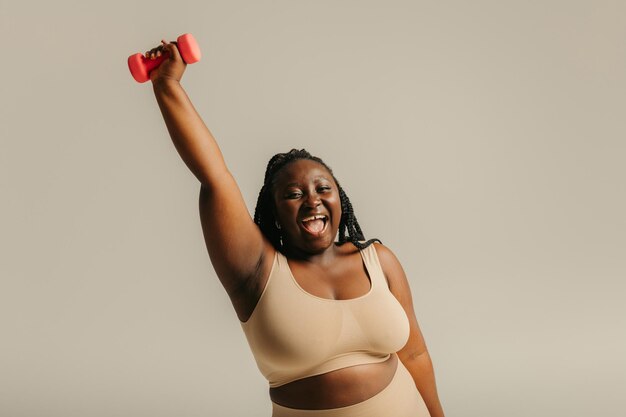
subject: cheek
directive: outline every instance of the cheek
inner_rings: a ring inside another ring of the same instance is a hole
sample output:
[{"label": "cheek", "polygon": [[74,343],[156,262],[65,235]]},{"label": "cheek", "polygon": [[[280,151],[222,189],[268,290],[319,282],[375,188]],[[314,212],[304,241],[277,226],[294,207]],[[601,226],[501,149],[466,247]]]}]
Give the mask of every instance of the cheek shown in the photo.
[{"label": "cheek", "polygon": [[279,212],[279,214],[286,222],[290,222],[295,218],[297,217],[297,213],[298,213],[297,207],[295,207],[295,205],[288,204],[284,204],[281,208]]}]

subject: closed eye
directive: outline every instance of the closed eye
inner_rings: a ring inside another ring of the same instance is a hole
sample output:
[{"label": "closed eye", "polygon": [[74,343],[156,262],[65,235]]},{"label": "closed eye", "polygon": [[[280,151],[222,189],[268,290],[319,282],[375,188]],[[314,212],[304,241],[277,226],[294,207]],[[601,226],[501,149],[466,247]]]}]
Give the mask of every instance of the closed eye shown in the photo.
[{"label": "closed eye", "polygon": [[[290,194],[289,194],[285,197],[290,198],[298,197],[302,194],[298,193],[292,193]],[[331,187],[327,186],[326,186],[318,188],[321,191],[326,191],[331,190]]]}]

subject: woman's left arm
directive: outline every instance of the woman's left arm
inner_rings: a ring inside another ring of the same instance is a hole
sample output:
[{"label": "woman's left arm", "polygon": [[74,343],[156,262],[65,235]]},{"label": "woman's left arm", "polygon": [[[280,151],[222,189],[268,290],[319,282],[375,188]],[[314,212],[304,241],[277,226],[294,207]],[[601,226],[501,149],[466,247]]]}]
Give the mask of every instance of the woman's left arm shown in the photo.
[{"label": "woman's left arm", "polygon": [[431,417],[444,417],[443,409],[438,396],[432,362],[415,315],[410,287],[405,273],[398,259],[390,249],[381,244],[374,243],[381,265],[389,283],[390,290],[403,307],[409,320],[410,328],[409,339],[403,348],[397,352],[399,358],[411,374],[420,393],[429,411]]}]

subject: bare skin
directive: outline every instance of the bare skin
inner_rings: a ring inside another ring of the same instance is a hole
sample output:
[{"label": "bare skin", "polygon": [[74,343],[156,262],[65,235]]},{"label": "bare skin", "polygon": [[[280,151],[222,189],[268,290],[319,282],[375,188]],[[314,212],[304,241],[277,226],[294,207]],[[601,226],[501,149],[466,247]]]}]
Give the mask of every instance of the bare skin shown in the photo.
[{"label": "bare skin", "polygon": [[[147,52],[145,56],[152,57],[165,53],[170,56],[150,75],[156,98],[175,146],[181,157],[200,182],[199,210],[206,246],[214,268],[230,299],[239,319],[244,322],[250,317],[267,282],[276,250],[251,218],[236,182],[226,166],[216,141],[195,110],[179,82],[186,66],[174,44],[162,41],[162,45]],[[322,298],[347,299],[359,297],[370,290],[370,279],[357,248],[350,243],[339,246],[335,243],[341,215],[341,206],[337,186],[329,172],[315,161],[299,160],[284,167],[278,174],[273,191],[275,216],[281,227],[285,253],[294,278],[305,291]],[[375,247],[390,290],[404,308],[410,323],[409,339],[404,347],[385,362],[353,366],[298,380],[270,390],[271,400],[287,407],[305,409],[321,409],[343,407],[363,401],[378,393],[390,383],[400,359],[410,372],[427,406],[432,417],[443,417],[444,413],[437,395],[432,364],[414,313],[408,280],[399,262],[391,250],[375,242]],[[324,214],[329,217],[324,233],[314,236],[304,229],[299,220],[313,214]]]}]

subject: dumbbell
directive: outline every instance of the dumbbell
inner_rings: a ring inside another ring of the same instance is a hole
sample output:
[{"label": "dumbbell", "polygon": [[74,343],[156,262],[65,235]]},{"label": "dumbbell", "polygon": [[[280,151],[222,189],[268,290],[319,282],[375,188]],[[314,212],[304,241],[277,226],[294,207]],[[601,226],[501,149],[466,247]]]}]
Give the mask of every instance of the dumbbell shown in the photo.
[{"label": "dumbbell", "polygon": [[[150,80],[150,72],[159,66],[167,57],[167,52],[153,59],[147,58],[142,53],[138,53],[133,55],[129,56],[128,61],[129,70],[136,81],[142,83]],[[201,51],[195,39],[191,34],[187,33],[182,35],[177,38],[177,46],[183,60],[188,64],[192,64],[199,61],[201,57]]]}]

